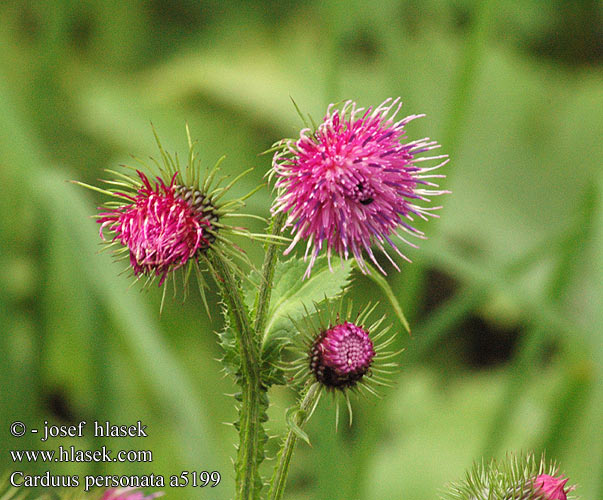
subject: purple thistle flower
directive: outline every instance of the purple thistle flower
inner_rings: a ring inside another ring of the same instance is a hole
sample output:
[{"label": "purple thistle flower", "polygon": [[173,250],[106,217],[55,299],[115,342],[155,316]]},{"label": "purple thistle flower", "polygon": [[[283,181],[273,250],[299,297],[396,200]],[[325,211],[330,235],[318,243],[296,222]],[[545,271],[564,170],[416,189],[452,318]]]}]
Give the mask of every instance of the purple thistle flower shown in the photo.
[{"label": "purple thistle flower", "polygon": [[375,355],[374,345],[366,329],[347,321],[342,324],[338,324],[322,332],[313,343],[310,356],[310,368],[319,382],[330,388],[338,388],[353,387],[368,371]]},{"label": "purple thistle flower", "polygon": [[[119,258],[128,258],[130,267],[137,278],[144,276],[148,278],[145,285],[158,278],[160,287],[171,274],[174,278],[174,288],[177,282],[175,272],[182,268],[185,294],[193,271],[196,276],[203,301],[208,309],[205,291],[207,285],[200,263],[207,268],[212,268],[208,255],[210,251],[242,278],[247,276],[238,263],[251,264],[242,249],[233,243],[228,236],[236,235],[272,241],[283,239],[279,236],[250,234],[246,229],[226,224],[225,220],[229,217],[247,216],[238,213],[246,198],[252,195],[257,189],[239,199],[222,201],[223,197],[239,179],[252,169],[242,172],[226,186],[219,186],[227,177],[215,179],[220,169],[221,158],[214,167],[202,174],[194,143],[187,128],[189,146],[188,162],[182,169],[178,157],[172,156],[164,150],[157,135],[153,129],[161,157],[161,162],[154,161],[151,167],[137,160],[146,170],[154,173],[148,176],[140,170],[123,165],[136,173],[126,173],[107,170],[114,176],[112,180],[104,180],[112,189],[104,189],[75,181],[74,183],[114,198],[104,204],[97,216],[101,237]],[[162,308],[168,287],[164,287],[161,304]]]},{"label": "purple thistle flower", "polygon": [[[279,194],[272,208],[273,213],[282,212],[289,213],[284,227],[291,227],[295,237],[285,253],[289,253],[300,240],[307,240],[305,259],[310,253],[310,261],[305,276],[309,276],[316,258],[325,246],[329,261],[333,252],[345,258],[352,254],[363,272],[369,272],[362,255],[363,249],[380,271],[386,274],[370,247],[375,244],[386,256],[395,268],[400,269],[384,248],[386,244],[405,260],[410,261],[398,248],[394,237],[414,247],[399,231],[421,238],[424,234],[410,225],[415,216],[425,220],[439,207],[426,208],[416,205],[418,201],[430,202],[429,196],[448,192],[430,188],[439,187],[427,179],[445,176],[427,174],[448,162],[447,155],[428,157],[416,156],[440,146],[427,138],[406,143],[401,143],[405,135],[404,127],[409,121],[425,115],[412,115],[394,122],[401,105],[400,99],[389,98],[376,108],[361,109],[352,101],[347,101],[340,110],[330,105],[323,121],[315,131],[303,128],[297,141],[290,140],[282,143],[282,150],[275,154],[273,165],[277,178],[276,184]],[[439,165],[425,168],[418,166],[421,161],[443,159]]]},{"label": "purple thistle flower", "polygon": [[120,489],[108,489],[99,500],[150,500],[164,495],[164,492],[157,492],[146,496],[142,491],[140,491],[136,488],[122,488]]},{"label": "purple thistle flower", "polygon": [[546,474],[541,474],[534,480],[534,486],[536,493],[543,495],[543,500],[567,500],[567,492],[571,491],[573,488],[565,489],[565,486],[569,479],[562,476],[558,477]]},{"label": "purple thistle flower", "polygon": [[198,210],[182,197],[183,188],[175,184],[177,173],[173,176],[168,187],[159,176],[154,187],[144,173],[137,171],[142,183],[134,196],[123,194],[131,203],[101,213],[97,222],[101,224],[100,235],[104,240],[103,230],[107,229],[114,234],[113,241],[118,241],[129,249],[130,262],[136,276],[142,274],[149,275],[153,273],[160,278],[159,285],[163,283],[168,273],[183,266],[200,250],[206,250],[213,238],[209,231],[213,228],[209,216],[202,210]]}]

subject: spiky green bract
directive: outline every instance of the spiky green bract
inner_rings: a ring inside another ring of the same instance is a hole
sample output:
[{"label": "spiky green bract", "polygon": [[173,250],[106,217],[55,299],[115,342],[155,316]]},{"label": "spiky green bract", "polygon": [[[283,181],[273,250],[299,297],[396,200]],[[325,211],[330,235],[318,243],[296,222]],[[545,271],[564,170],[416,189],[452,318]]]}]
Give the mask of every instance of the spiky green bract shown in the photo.
[{"label": "spiky green bract", "polygon": [[[394,336],[388,334],[392,325],[383,326],[385,315],[375,320],[370,319],[378,304],[368,304],[356,313],[351,302],[344,306],[343,299],[335,302],[325,301],[322,305],[315,304],[315,313],[310,313],[306,308],[306,314],[301,321],[291,320],[300,335],[295,349],[295,359],[289,367],[292,383],[306,385],[318,381],[322,390],[332,394],[336,403],[336,427],[339,419],[339,400],[343,399],[348,410],[350,426],[352,422],[352,411],[349,393],[379,396],[378,391],[379,387],[390,386],[388,379],[397,369],[398,365],[394,360],[403,350],[393,351],[389,349],[394,341]],[[349,380],[345,383],[334,385],[328,384],[313,370],[316,342],[322,338],[325,333],[347,324],[351,324],[360,329],[370,338],[374,352],[371,356],[370,368],[353,381]]]},{"label": "spiky green bract", "polygon": [[[537,477],[541,474],[548,474],[555,477],[558,473],[558,466],[553,462],[547,461],[544,455],[537,459],[533,453],[516,455],[509,453],[501,461],[493,460],[489,463],[481,462],[476,462],[466,474],[464,480],[450,484],[441,499],[446,500],[548,500],[544,494],[538,491],[534,484]],[[567,498],[576,498],[571,496]]]},{"label": "spiky green bract", "polygon": [[[161,158],[147,162],[134,157],[138,167],[123,165],[126,171],[107,170],[113,178],[102,181],[109,186],[105,189],[78,182],[74,183],[112,197],[101,207],[102,213],[96,216],[107,234],[103,237],[107,247],[112,248],[117,259],[130,259],[129,267],[138,280],[144,278],[146,287],[158,278],[161,286],[166,279],[173,283],[175,295],[181,280],[186,297],[191,274],[196,276],[202,298],[207,307],[205,292],[207,284],[202,265],[203,257],[211,253],[220,255],[232,264],[232,271],[242,277],[248,274],[242,268],[252,267],[249,260],[241,249],[231,241],[232,236],[247,236],[255,239],[276,241],[279,237],[260,234],[252,234],[244,228],[230,225],[227,220],[232,217],[253,217],[240,212],[246,198],[255,193],[257,189],[238,199],[224,201],[224,196],[240,178],[251,170],[247,170],[228,182],[228,176],[220,176],[220,166],[225,157],[220,158],[212,168],[202,170],[195,145],[186,126],[189,150],[183,166],[177,154],[173,156],[164,149],[154,128],[153,130]],[[180,233],[172,233],[164,218],[173,217],[170,204],[180,211],[178,218],[173,221],[173,226],[182,228],[184,217],[197,233],[182,229]],[[166,253],[171,258],[160,260],[162,245],[171,245]],[[150,203],[148,208],[142,204],[148,197],[154,197],[159,203]],[[135,220],[137,224],[132,230],[127,217]],[[177,237],[186,237],[178,247],[175,242]],[[152,211],[158,205],[164,211],[158,214]],[[149,211],[148,224],[144,212],[145,208]],[[164,287],[162,306],[168,288]],[[135,247],[129,248],[130,241],[135,242]],[[138,260],[144,252],[145,261]],[[192,250],[189,254],[186,250],[186,246]],[[136,232],[125,235],[128,230]]]}]

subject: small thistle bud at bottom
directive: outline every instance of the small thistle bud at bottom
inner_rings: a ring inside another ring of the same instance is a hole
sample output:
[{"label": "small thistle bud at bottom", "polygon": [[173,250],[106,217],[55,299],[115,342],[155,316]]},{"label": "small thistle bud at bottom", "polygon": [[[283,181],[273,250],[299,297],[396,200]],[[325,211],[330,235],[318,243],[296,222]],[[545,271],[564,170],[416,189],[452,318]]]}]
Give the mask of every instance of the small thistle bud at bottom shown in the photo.
[{"label": "small thistle bud at bottom", "polygon": [[374,346],[367,330],[350,322],[336,325],[321,333],[312,344],[310,356],[310,369],[320,383],[330,388],[343,388],[352,387],[357,384],[368,371],[375,355]]},{"label": "small thistle bud at bottom", "polygon": [[534,480],[534,487],[537,493],[544,495],[544,500],[567,500],[567,492],[571,490],[571,488],[565,489],[565,486],[569,479],[562,476],[557,477],[546,474],[541,474]]},{"label": "small thistle bud at bottom", "polygon": [[567,493],[573,490],[574,486],[566,488],[567,479],[559,475],[555,462],[547,462],[543,454],[539,459],[532,453],[518,455],[508,454],[501,460],[493,460],[488,463],[478,461],[467,474],[464,480],[449,485],[449,490],[443,498],[449,500],[568,500]]},{"label": "small thistle bud at bottom", "polygon": [[140,491],[136,488],[123,488],[119,489],[108,489],[99,500],[150,500],[164,495],[164,492],[157,492],[149,495],[145,495],[142,491]]}]

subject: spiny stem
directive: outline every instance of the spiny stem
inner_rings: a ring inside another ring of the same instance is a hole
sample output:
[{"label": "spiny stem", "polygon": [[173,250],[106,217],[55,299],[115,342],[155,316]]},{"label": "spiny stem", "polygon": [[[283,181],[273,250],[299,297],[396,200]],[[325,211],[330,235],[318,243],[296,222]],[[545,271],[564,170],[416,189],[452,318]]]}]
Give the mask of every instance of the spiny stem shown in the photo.
[{"label": "spiny stem", "polygon": [[[294,430],[290,429],[279,453],[278,460],[270,484],[270,488],[267,500],[278,500],[282,498],[286,484],[291,459],[298,436]],[[303,399],[300,404],[299,409],[295,418],[295,424],[301,429],[310,418],[317,403],[320,395],[320,385],[314,382],[308,389]]]},{"label": "spiny stem", "polygon": [[239,444],[236,468],[236,500],[253,500],[256,487],[260,482],[258,470],[263,454],[260,449],[263,432],[261,419],[262,409],[262,400],[265,396],[261,383],[259,370],[260,364],[259,349],[257,339],[254,335],[244,303],[239,284],[231,270],[225,257],[212,252],[211,262],[215,271],[215,278],[235,322],[232,326],[241,357],[241,366],[242,376],[240,382],[242,389],[242,397],[240,413]]},{"label": "spiny stem", "polygon": [[242,370],[244,379],[248,380],[254,378],[254,375],[259,375],[258,364],[259,360],[257,340],[253,335],[248,315],[246,311],[239,283],[230,269],[230,264],[225,257],[212,251],[211,256],[211,263],[216,273],[215,278],[218,285],[221,289],[222,295],[228,306],[236,323],[233,327],[237,342],[241,351],[242,361]]},{"label": "spiny stem", "polygon": [[[262,338],[264,329],[266,324],[273,282],[274,272],[277,261],[277,244],[270,241],[267,245],[265,257],[262,269],[262,278],[257,296],[255,305],[256,309],[256,313],[254,325],[254,333],[257,338]],[[286,219],[286,214],[282,212],[274,217],[272,225],[272,235],[279,235]]]}]

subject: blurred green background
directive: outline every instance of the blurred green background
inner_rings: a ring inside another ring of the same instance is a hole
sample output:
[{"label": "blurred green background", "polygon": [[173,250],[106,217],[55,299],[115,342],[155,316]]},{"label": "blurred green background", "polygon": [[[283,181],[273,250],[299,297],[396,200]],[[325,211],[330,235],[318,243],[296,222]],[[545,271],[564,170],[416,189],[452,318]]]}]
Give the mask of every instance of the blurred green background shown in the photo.
[{"label": "blurred green background", "polygon": [[[407,249],[414,262],[388,277],[413,325],[412,338],[399,331],[401,373],[381,400],[356,400],[354,425],[335,432],[333,404],[326,398],[307,429],[314,446],[301,445],[294,459],[287,494],[289,499],[434,499],[447,482],[458,479],[475,458],[501,456],[508,450],[542,452],[559,462],[584,499],[603,498],[603,169],[603,44],[602,3],[595,1],[534,0],[326,1],[67,1],[1,3],[0,8],[0,359],[0,470],[46,471],[45,464],[14,465],[7,449],[52,449],[62,445],[153,450],[153,464],[53,464],[52,473],[115,474],[219,470],[224,480],[218,488],[171,490],[167,498],[232,498],[235,431],[222,423],[234,421],[232,382],[221,373],[215,331],[221,324],[218,308],[209,321],[196,291],[184,304],[179,296],[159,315],[160,289],[141,293],[99,247],[98,228],[90,217],[103,198],[64,181],[72,178],[96,184],[104,171],[137,156],[157,155],[149,122],[154,123],[167,150],[186,153],[185,121],[189,123],[205,166],[226,154],[225,171],[234,174],[253,165],[257,169],[237,186],[240,195],[261,182],[271,160],[258,154],[279,138],[296,136],[301,125],[289,97],[319,120],[329,103],[351,98],[365,106],[378,104],[389,96],[402,96],[405,114],[428,114],[409,126],[409,138],[433,137],[452,158],[442,185],[454,193],[441,198],[441,220],[423,226],[429,237],[420,250]],[[16,439],[7,430],[14,419],[35,426],[98,420],[148,424],[149,438],[104,441],[91,438],[42,444],[31,435]],[[295,397],[288,389],[272,390],[271,434],[284,431],[284,411]],[[247,203],[250,213],[267,216],[272,194],[265,187]],[[366,278],[357,277],[357,300],[381,296]],[[243,243],[256,265],[262,257],[260,247]]]}]

